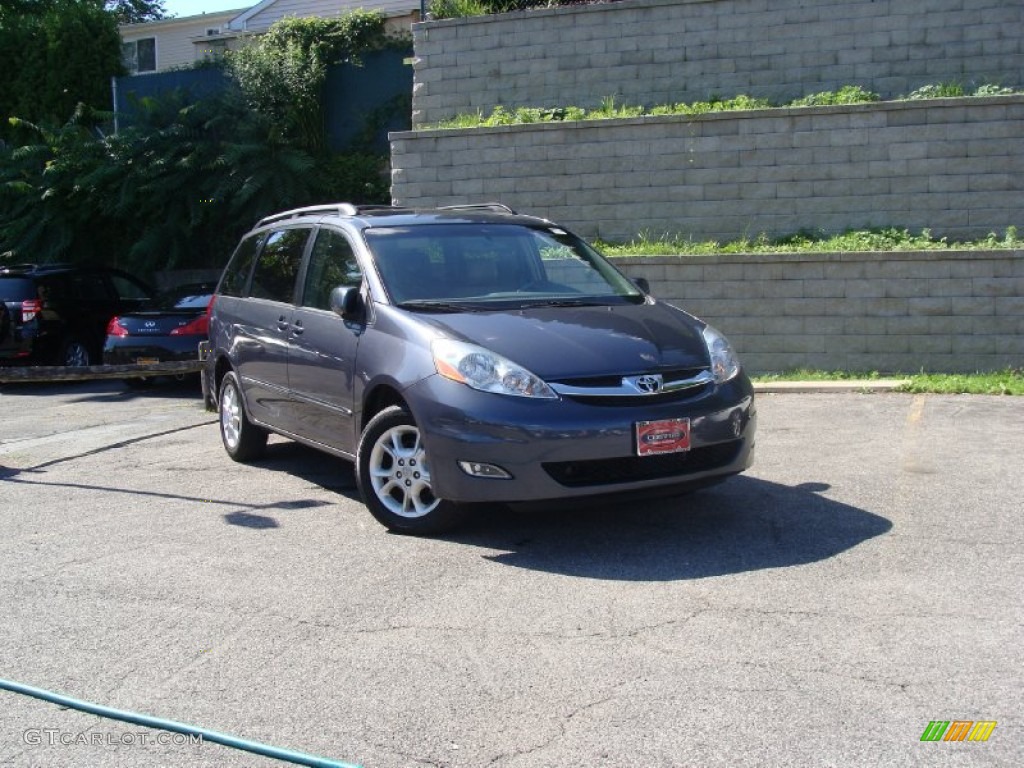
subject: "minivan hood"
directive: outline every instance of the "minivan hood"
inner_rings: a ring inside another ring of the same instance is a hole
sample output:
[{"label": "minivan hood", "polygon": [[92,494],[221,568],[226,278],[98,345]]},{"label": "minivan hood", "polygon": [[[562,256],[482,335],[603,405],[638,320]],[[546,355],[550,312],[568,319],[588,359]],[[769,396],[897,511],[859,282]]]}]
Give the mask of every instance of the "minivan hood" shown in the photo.
[{"label": "minivan hood", "polygon": [[679,309],[655,301],[651,303],[573,307],[544,307],[510,310],[418,316],[436,327],[445,335],[480,345],[525,367],[542,378],[552,380],[608,375],[623,375],[661,369],[705,367],[709,364],[700,322]]}]

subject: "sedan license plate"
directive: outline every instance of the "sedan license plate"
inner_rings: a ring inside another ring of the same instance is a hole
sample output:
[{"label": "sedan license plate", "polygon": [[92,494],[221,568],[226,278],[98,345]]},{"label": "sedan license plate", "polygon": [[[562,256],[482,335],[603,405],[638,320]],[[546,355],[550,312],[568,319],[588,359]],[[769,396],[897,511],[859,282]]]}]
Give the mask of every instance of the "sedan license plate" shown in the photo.
[{"label": "sedan license plate", "polygon": [[140,357],[136,359],[136,364],[141,365],[152,365],[157,364],[160,362],[159,358],[153,357]]},{"label": "sedan license plate", "polygon": [[646,456],[689,451],[691,446],[690,439],[690,420],[685,417],[676,419],[636,422],[636,448],[638,456]]}]

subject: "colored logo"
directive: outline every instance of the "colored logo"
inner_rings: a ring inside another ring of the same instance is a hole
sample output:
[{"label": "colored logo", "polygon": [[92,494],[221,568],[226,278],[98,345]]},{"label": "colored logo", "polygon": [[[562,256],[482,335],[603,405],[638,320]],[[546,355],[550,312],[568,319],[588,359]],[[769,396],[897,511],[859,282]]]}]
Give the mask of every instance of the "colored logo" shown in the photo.
[{"label": "colored logo", "polygon": [[968,741],[979,742],[988,740],[997,724],[997,721],[930,721],[919,741],[927,741],[931,742],[940,741]]}]

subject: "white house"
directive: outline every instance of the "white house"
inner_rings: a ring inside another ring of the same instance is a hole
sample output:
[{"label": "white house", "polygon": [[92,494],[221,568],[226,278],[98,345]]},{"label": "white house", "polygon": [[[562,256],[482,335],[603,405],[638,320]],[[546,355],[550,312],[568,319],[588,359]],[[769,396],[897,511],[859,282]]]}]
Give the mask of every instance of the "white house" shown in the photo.
[{"label": "white house", "polygon": [[389,31],[408,31],[411,23],[419,19],[420,0],[266,0],[252,7],[120,26],[125,65],[131,74],[159,72],[191,65],[198,61],[219,56],[226,50],[237,48],[246,36],[264,32],[275,22],[288,16],[303,17],[333,17],[358,9],[377,10],[385,14]]},{"label": "white house", "polygon": [[122,50],[126,67],[130,74],[140,74],[162,71],[192,64],[197,61],[216,56],[226,50],[238,35],[228,27],[231,21],[248,10],[244,8],[180,18],[173,18],[134,24],[121,25]]}]

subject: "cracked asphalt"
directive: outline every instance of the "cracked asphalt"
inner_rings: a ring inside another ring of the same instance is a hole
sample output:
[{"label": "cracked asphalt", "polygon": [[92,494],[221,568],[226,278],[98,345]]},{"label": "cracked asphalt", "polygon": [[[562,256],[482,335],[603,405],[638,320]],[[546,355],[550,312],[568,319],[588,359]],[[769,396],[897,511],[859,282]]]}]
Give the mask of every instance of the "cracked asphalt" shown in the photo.
[{"label": "cracked asphalt", "polygon": [[[216,425],[190,386],[129,390],[117,381],[91,384],[1,387],[0,397],[0,677],[119,709],[147,714],[370,768],[644,766],[1003,766],[1024,764],[1022,729],[1024,400],[1012,398],[839,394],[761,395],[757,463],[747,475],[690,497],[549,511],[493,509],[456,536],[422,540],[385,534],[358,501],[349,465],[275,438],[265,459],[252,466],[233,464],[220,446]],[[154,732],[0,690],[0,765],[53,768],[278,766],[286,764],[215,744],[160,744]],[[987,743],[920,742],[932,720],[997,721]]]}]

